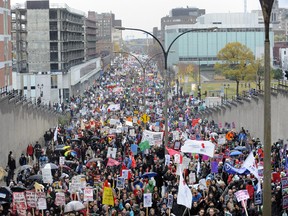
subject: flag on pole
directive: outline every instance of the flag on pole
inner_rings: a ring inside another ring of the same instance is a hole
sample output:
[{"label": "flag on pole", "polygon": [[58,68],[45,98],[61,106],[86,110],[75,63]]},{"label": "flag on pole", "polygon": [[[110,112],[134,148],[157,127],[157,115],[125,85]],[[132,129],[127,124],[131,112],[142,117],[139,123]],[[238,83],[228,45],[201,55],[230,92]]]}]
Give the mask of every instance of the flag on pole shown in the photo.
[{"label": "flag on pole", "polygon": [[57,141],[58,129],[58,125],[57,125],[54,132],[54,139],[53,139],[55,143]]},{"label": "flag on pole", "polygon": [[254,152],[250,152],[248,156],[243,163],[242,167],[246,168],[247,169],[258,179],[259,179],[258,169],[256,163],[255,164],[255,159],[253,153]]},{"label": "flag on pole", "polygon": [[253,153],[254,152],[250,152],[248,156],[243,163],[242,167],[243,167],[250,171],[250,173],[252,173],[258,181],[257,188],[257,193],[261,191],[260,176],[259,178],[257,163],[256,165],[255,159]]},{"label": "flag on pole", "polygon": [[180,167],[180,179],[178,191],[177,200],[177,204],[183,205],[184,206],[190,209],[191,209],[192,199],[192,194],[190,189],[187,185],[183,178],[183,175],[181,165],[179,165]]},{"label": "flag on pole", "polygon": [[116,166],[121,165],[119,164],[121,163],[116,160],[112,158],[108,158],[107,166]]}]

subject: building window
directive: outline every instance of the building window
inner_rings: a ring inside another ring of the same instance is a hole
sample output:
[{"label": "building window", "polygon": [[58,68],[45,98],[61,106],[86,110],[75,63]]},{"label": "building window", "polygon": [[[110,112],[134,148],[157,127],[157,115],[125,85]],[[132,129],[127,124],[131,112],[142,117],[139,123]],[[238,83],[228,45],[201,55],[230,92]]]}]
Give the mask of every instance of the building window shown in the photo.
[{"label": "building window", "polygon": [[57,85],[57,75],[51,75],[51,89],[55,89],[56,87],[56,90],[58,86]]},{"label": "building window", "polygon": [[[3,31],[4,35],[8,35],[8,12],[6,11],[5,10],[3,15],[4,15],[3,23],[4,21],[3,26],[4,28],[3,29],[4,33]],[[4,5],[5,7],[5,4]]]}]

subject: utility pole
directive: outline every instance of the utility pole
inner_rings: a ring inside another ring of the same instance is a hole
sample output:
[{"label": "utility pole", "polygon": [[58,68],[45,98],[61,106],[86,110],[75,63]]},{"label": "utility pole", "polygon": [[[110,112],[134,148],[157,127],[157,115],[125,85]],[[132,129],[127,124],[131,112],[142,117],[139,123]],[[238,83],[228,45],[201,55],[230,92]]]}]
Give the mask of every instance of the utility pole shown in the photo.
[{"label": "utility pole", "polygon": [[265,29],[264,64],[264,117],[263,115],[264,121],[264,156],[265,154],[264,161],[264,169],[263,198],[263,216],[270,216],[272,212],[271,211],[271,95],[270,61],[270,42],[269,35],[270,19],[274,0],[259,0],[261,5],[264,21]]}]

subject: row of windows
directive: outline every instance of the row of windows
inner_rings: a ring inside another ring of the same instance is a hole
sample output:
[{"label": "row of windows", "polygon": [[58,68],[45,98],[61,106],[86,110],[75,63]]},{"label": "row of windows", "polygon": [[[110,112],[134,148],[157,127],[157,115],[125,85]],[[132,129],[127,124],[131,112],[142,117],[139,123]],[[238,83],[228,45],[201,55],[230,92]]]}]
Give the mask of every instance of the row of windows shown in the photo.
[{"label": "row of windows", "polygon": [[[220,28],[215,32],[264,32],[264,28]],[[185,32],[193,29],[182,28],[184,29],[178,29],[179,33]],[[195,33],[200,32],[210,32],[213,30],[202,30],[196,31],[196,30],[195,28]]]}]

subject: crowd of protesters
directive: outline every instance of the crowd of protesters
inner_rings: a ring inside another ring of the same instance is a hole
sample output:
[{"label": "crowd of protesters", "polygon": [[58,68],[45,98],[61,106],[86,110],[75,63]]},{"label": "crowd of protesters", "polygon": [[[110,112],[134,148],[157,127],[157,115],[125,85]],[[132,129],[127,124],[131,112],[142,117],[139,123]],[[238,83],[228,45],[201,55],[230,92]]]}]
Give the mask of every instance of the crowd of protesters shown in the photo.
[{"label": "crowd of protesters", "polygon": [[[164,123],[163,108],[164,103],[163,83],[158,79],[147,79],[147,88],[145,92],[147,99],[147,111],[142,104],[143,100],[142,79],[137,72],[131,75],[131,59],[126,60],[120,68],[115,68],[106,72],[90,86],[83,95],[71,97],[68,104],[71,120],[68,125],[60,125],[46,132],[44,136],[45,144],[35,143],[29,144],[17,162],[11,151],[8,157],[6,183],[10,191],[5,187],[0,188],[0,195],[6,189],[7,196],[1,196],[0,201],[2,205],[0,209],[0,215],[92,215],[130,215],[176,215],[243,216],[241,215],[258,216],[262,215],[261,185],[263,177],[259,171],[260,179],[248,171],[240,172],[243,163],[251,151],[259,168],[263,167],[263,146],[260,140],[255,138],[244,127],[239,131],[235,130],[237,122],[233,122],[222,124],[200,118],[197,113],[198,109],[205,109],[202,103],[194,104],[195,100],[193,96],[169,93],[169,123],[168,146],[164,149],[163,144],[140,147],[142,143],[143,130],[156,131],[164,131]],[[215,156],[211,158],[200,154],[182,153],[183,157],[188,158],[187,166],[182,165],[185,184],[190,188],[192,196],[190,208],[177,203],[178,198],[180,179],[179,172],[180,162],[171,154],[167,162],[164,154],[170,154],[169,148],[179,152],[186,139],[209,140],[215,145]],[[286,148],[285,141],[280,140],[272,146],[272,166],[273,170],[271,190],[272,196],[271,202],[273,215],[285,215],[281,178],[286,177]],[[34,191],[38,184],[43,185],[46,198],[46,209],[41,209],[29,206],[28,201],[25,206],[18,207],[12,200],[13,193],[17,192]],[[51,168],[52,182],[46,183],[42,176],[42,168],[47,164],[56,166]],[[72,191],[71,181],[75,175],[85,179],[83,187]],[[108,204],[104,201],[104,188],[111,188],[113,192],[113,204]],[[244,202],[238,202],[235,192],[246,189],[250,197]],[[65,205],[60,205],[55,202],[58,192],[65,193]],[[84,191],[85,187],[93,189],[93,200],[85,200]],[[74,201],[83,208],[69,211],[64,207]],[[128,170],[123,186],[119,187],[117,179],[123,175],[123,170]],[[152,194],[152,202],[148,208],[144,201],[144,195],[148,193]],[[148,114],[150,118],[147,122],[142,119],[144,113]],[[65,157],[64,163],[60,164],[59,158]],[[232,155],[235,149],[239,149],[239,154]],[[211,164],[217,162],[216,170]],[[155,73],[156,68],[150,68],[151,72]],[[110,153],[111,148],[117,152]],[[127,79],[125,73],[130,74]],[[227,163],[232,170],[227,168]],[[174,136],[174,130],[178,135]],[[19,162],[20,168],[16,168]]]}]

